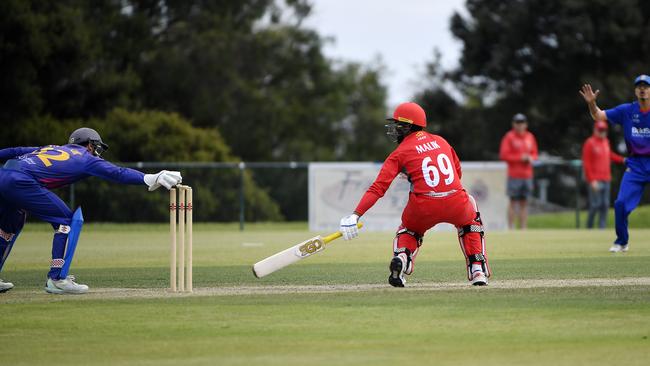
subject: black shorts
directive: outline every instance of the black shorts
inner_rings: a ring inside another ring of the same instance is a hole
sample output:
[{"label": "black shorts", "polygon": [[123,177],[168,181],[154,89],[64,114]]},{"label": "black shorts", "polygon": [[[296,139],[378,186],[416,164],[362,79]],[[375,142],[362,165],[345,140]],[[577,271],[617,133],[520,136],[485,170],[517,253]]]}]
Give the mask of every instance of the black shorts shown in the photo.
[{"label": "black shorts", "polygon": [[507,196],[512,200],[525,200],[532,196],[533,190],[533,179],[508,178],[507,183]]}]

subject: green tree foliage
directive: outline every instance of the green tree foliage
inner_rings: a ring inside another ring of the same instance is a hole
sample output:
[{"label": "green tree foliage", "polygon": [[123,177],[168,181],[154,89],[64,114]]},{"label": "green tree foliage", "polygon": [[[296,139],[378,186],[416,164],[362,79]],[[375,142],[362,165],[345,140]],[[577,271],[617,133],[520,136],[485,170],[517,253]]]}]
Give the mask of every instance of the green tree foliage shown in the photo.
[{"label": "green tree foliage", "polygon": [[[44,118],[29,122],[13,136],[18,145],[42,146],[52,144],[64,144],[71,131],[83,125],[97,129],[105,142],[109,144],[109,149],[102,157],[119,165],[125,161],[185,162],[189,161],[198,162],[210,161],[237,162],[217,130],[196,128],[177,114],[151,111],[131,112],[124,109],[115,109],[104,117],[84,121]],[[151,193],[147,191],[145,186],[127,187],[103,181],[97,178],[90,178],[75,185],[75,202],[83,206],[85,216],[91,221],[129,222],[134,221],[161,221],[168,217],[168,197],[162,190]],[[200,221],[236,221],[240,217],[234,208],[239,206],[240,169],[181,169],[185,181],[193,186],[196,205],[195,220]],[[283,219],[279,206],[269,195],[266,190],[260,188],[249,171],[244,171],[244,195],[246,202],[246,219],[254,221],[277,221]],[[69,190],[63,189],[59,192],[65,200],[69,200]],[[155,173],[160,169],[143,169],[147,173]],[[191,144],[192,149],[187,149],[186,144]]]},{"label": "green tree foliage", "polygon": [[[111,0],[85,1],[33,1],[1,1],[0,10],[2,84],[0,90],[3,106],[0,118],[4,124],[17,124],[31,116],[48,115],[56,119],[86,119],[102,116],[117,107],[133,110],[157,110],[181,114],[197,127],[218,129],[235,155],[247,161],[280,160],[338,160],[379,159],[388,151],[389,145],[378,138],[383,134],[380,126],[384,113],[385,88],[380,83],[379,67],[363,67],[352,64],[336,64],[322,55],[323,39],[316,33],[300,25],[311,9],[307,1],[235,0],[208,0],[136,2]],[[361,150],[354,138],[362,134],[348,134],[368,126],[373,126],[363,133],[363,137],[372,142],[370,152]],[[381,117],[374,126],[367,118]]]},{"label": "green tree foliage", "polygon": [[[254,6],[249,6],[244,2],[233,2],[227,9],[205,7],[202,12],[188,7],[185,2],[168,5],[166,10],[169,20],[165,22],[156,38],[158,45],[148,56],[148,60],[143,68],[144,102],[147,107],[174,110],[191,117],[196,125],[219,128],[234,152],[245,160],[327,160],[364,158],[356,148],[357,142],[346,139],[346,129],[361,128],[369,113],[383,117],[384,88],[380,84],[377,70],[350,65],[337,68],[320,52],[324,42],[315,32],[300,27],[301,16],[292,24],[271,21],[267,24],[260,20],[269,6],[269,2],[252,2]],[[308,4],[302,4],[301,12],[305,17],[309,11]],[[378,131],[366,131],[371,135],[378,136]]]},{"label": "green tree foliage", "polygon": [[[463,149],[459,152],[474,159],[494,158],[501,137],[510,127],[510,117],[518,111],[529,115],[531,130],[537,135],[541,150],[565,157],[578,157],[581,143],[591,132],[590,118],[585,105],[577,92],[582,83],[589,82],[602,91],[599,102],[602,107],[611,107],[617,104],[634,100],[632,80],[639,74],[649,72],[647,65],[650,49],[646,36],[650,28],[650,3],[636,0],[625,0],[614,3],[604,0],[534,1],[468,0],[466,4],[468,16],[455,14],[451,20],[451,31],[464,44],[459,68],[446,77],[468,98],[468,105],[460,106],[446,122],[442,122],[442,128],[454,130],[448,125],[459,125],[471,134],[480,131],[481,138],[471,140],[475,148]],[[421,98],[432,106],[448,104],[449,95],[433,87],[421,93]]]},{"label": "green tree foliage", "polygon": [[[49,114],[58,119],[91,117],[106,112],[115,106],[128,106],[140,82],[137,76],[126,66],[119,64],[119,54],[112,54],[114,50],[102,41],[112,34],[101,20],[107,18],[119,20],[114,14],[120,9],[106,5],[112,2],[58,1],[31,1],[11,0],[0,2],[0,67],[3,72],[0,76],[0,96],[2,103],[0,110],[0,121],[4,124],[18,123],[22,120],[40,114]],[[96,12],[107,12],[95,20],[90,9]]]},{"label": "green tree foliage", "polygon": [[[223,162],[234,162],[238,160],[234,158],[221,136],[216,130],[192,127],[189,122],[175,113],[153,112],[130,112],[123,109],[116,109],[107,115],[105,119],[95,119],[88,122],[89,127],[103,128],[106,141],[112,144],[106,156],[119,161],[194,162],[214,161]],[[239,201],[240,171],[236,169],[207,170],[203,169],[186,169],[182,171],[186,181],[194,187],[196,213],[195,218],[199,221],[237,221],[238,212],[232,207],[238,207]],[[244,171],[244,194],[247,204],[246,219],[253,221],[275,221],[283,219],[278,204],[271,199],[265,190],[261,189],[253,180],[250,172]],[[144,191],[142,197],[152,203],[144,211],[150,217],[158,219],[166,217],[168,213],[166,206],[159,203],[160,199]],[[133,193],[120,200],[113,198],[112,205],[133,205]],[[97,196],[97,188],[88,184],[86,193],[88,198]],[[107,188],[107,192],[114,192],[113,188]],[[82,195],[84,191],[80,189]]]},{"label": "green tree foliage", "polygon": [[[309,2],[304,0],[172,0],[150,1],[98,0],[92,1],[9,0],[0,2],[0,122],[0,147],[62,143],[72,130],[82,125],[94,126],[112,146],[105,157],[115,161],[164,161],[381,160],[390,151],[391,145],[383,135],[385,88],[380,82],[381,65],[367,66],[330,61],[322,54],[323,40],[315,31],[302,27],[302,20],[312,12]],[[269,192],[277,194],[287,217],[297,217],[292,207],[305,207],[295,194],[284,202],[285,196],[304,180],[282,176],[276,180],[287,186],[284,190],[259,188],[248,171],[244,176],[248,218],[269,219],[280,217],[280,212],[269,198]],[[200,212],[209,219],[228,219],[234,212],[223,208],[237,201],[238,174],[231,173],[227,181],[214,182],[208,177],[201,178],[231,189],[210,193],[221,197],[201,197],[204,204],[210,203],[211,209]],[[123,202],[110,202],[117,209]]]}]

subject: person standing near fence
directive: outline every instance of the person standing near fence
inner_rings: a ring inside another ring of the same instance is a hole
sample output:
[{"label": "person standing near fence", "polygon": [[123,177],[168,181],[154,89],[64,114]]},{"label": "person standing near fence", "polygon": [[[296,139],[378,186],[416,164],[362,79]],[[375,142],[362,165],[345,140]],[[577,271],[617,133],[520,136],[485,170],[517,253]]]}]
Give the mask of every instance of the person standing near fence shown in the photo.
[{"label": "person standing near fence", "polygon": [[507,163],[507,185],[506,190],[510,201],[508,209],[508,224],[511,229],[515,228],[515,218],[517,218],[519,223],[519,228],[524,229],[527,227],[528,207],[528,199],[532,196],[533,190],[533,163],[538,157],[538,149],[536,140],[534,136],[528,129],[528,124],[526,116],[520,113],[513,115],[512,124],[512,129],[505,134],[501,141],[500,148],[500,159]]},{"label": "person standing near fence", "polygon": [[622,126],[625,140],[629,155],[626,161],[627,168],[621,182],[617,198],[614,204],[615,214],[616,239],[610,248],[610,252],[628,252],[629,237],[628,226],[628,218],[630,214],[639,204],[646,184],[650,183],[650,75],[640,75],[634,81],[636,101],[619,105],[611,109],[601,110],[597,105],[596,100],[599,94],[599,90],[594,91],[589,83],[584,84],[579,91],[585,102],[594,121],[605,120]]},{"label": "person standing near fence", "polygon": [[[106,180],[123,184],[147,185],[151,191],[162,186],[168,189],[182,182],[181,173],[164,170],[156,174],[145,174],[137,170],[119,167],[104,160],[99,155],[109,147],[95,130],[88,128],[79,128],[70,135],[68,144],[62,146],[54,145],[42,147],[16,147],[0,149],[0,160],[7,160],[0,172],[0,271],[22,229],[28,214],[51,224],[54,230],[52,246],[52,259],[45,286],[45,292],[57,294],[81,294],[88,291],[88,285],[76,283],[74,276],[68,276],[63,269],[66,262],[64,257],[66,246],[75,247],[67,239],[77,237],[81,227],[75,227],[72,210],[50,189],[63,187],[90,176],[95,176]],[[15,286],[11,283],[0,280],[0,292],[6,292]]]},{"label": "person standing near fence", "polygon": [[607,137],[608,127],[606,121],[596,121],[594,125],[593,135],[587,139],[583,145],[582,153],[582,157],[584,173],[588,188],[589,207],[587,223],[587,228],[593,228],[596,215],[599,214],[598,227],[602,229],[606,226],[607,218],[610,202],[611,166],[610,162],[619,163],[624,163],[625,159],[611,150],[610,143]]}]

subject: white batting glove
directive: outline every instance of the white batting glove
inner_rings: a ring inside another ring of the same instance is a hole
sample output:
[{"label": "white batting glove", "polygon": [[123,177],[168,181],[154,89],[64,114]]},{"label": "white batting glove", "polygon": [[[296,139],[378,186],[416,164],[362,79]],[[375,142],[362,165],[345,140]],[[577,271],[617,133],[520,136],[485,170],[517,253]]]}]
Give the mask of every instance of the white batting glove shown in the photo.
[{"label": "white batting glove", "polygon": [[357,225],[359,217],[357,214],[352,214],[342,218],[340,222],[340,227],[339,231],[342,233],[344,240],[350,240],[358,236],[358,229]]},{"label": "white batting glove", "polygon": [[145,174],[144,179],[145,184],[149,187],[149,191],[152,191],[162,186],[169,190],[182,182],[182,177],[179,171],[171,171],[163,170],[156,174]]}]

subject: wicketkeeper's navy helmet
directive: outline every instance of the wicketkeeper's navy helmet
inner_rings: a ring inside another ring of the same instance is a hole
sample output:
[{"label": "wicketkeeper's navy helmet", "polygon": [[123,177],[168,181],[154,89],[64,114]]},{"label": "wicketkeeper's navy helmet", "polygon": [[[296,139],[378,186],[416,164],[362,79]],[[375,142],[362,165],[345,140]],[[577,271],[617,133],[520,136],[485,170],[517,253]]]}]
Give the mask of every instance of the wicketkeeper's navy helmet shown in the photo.
[{"label": "wicketkeeper's navy helmet", "polygon": [[69,138],[68,143],[73,144],[84,146],[91,144],[94,148],[94,155],[100,156],[104,151],[108,150],[109,146],[102,141],[101,137],[98,132],[91,128],[83,127],[76,130],[71,134]]}]

